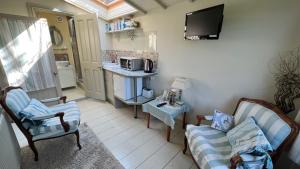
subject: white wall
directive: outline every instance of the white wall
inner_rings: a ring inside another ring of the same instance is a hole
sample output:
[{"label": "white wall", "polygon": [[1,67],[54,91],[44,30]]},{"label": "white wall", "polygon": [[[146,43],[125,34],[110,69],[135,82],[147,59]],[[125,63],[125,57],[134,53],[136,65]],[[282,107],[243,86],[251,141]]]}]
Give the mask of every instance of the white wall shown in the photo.
[{"label": "white wall", "polygon": [[[0,136],[1,134],[0,141],[0,149],[1,147],[0,156],[0,168],[20,168],[21,163],[20,148],[20,147],[17,140],[16,135],[15,135],[12,127],[8,120],[7,116],[5,114],[1,114],[3,113],[3,111],[0,107]],[[6,144],[9,143],[11,144]]]},{"label": "white wall", "polygon": [[[230,113],[234,110],[234,107],[240,97],[247,97],[264,99],[273,102],[274,88],[274,81],[272,75],[272,65],[278,57],[278,53],[300,46],[300,24],[299,20],[300,16],[300,0],[294,0],[203,0],[192,3],[189,1],[185,1],[172,6],[166,10],[158,9],[149,12],[149,14],[135,18],[136,20],[140,21],[144,32],[153,31],[157,31],[159,59],[158,63],[159,67],[159,76],[155,81],[154,88],[159,91],[169,86],[175,76],[183,76],[192,79],[192,87],[184,96],[187,101],[192,107],[195,113],[204,114],[211,112],[215,108],[221,109]],[[224,19],[222,31],[218,40],[185,41],[183,38],[183,33],[185,17],[185,13],[216,5],[221,3],[225,3]],[[145,49],[143,36],[138,36],[136,40],[132,41],[126,34],[117,34],[112,37],[113,48],[126,50]]]},{"label": "white wall", "polygon": [[111,35],[106,33],[105,30],[106,30],[105,28],[105,24],[108,23],[104,20],[100,18],[98,19],[100,38],[100,45],[102,50],[104,50],[111,49],[112,47],[112,40]]}]

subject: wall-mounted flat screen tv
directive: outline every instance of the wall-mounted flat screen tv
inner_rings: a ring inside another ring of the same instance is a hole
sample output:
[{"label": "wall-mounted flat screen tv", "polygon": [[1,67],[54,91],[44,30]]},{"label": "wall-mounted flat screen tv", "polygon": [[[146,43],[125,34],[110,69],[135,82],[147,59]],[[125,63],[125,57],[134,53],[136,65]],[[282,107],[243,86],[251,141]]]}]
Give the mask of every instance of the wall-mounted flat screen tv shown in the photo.
[{"label": "wall-mounted flat screen tv", "polygon": [[219,5],[204,9],[192,12],[186,14],[184,38],[188,40],[212,39],[219,39],[219,35],[221,31],[223,19],[224,4],[220,4],[222,5]]}]

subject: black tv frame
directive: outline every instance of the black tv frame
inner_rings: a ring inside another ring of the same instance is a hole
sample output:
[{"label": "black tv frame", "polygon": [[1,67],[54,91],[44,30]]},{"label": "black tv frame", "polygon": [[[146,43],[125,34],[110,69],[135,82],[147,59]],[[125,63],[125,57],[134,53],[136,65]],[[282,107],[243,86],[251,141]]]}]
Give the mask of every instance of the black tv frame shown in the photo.
[{"label": "black tv frame", "polygon": [[[184,37],[185,40],[215,40],[219,39],[219,37],[222,27],[224,15],[224,6],[226,5],[222,4],[219,4],[221,5],[218,5],[207,8],[195,11],[187,13],[186,14],[185,20]],[[195,39],[190,39],[186,37],[187,21],[187,17],[190,15],[198,13],[205,11],[210,10],[213,8],[215,8],[219,7],[222,6],[223,8],[223,13],[221,17],[221,20],[218,26],[218,33],[216,37],[210,37],[210,35],[202,35],[195,36],[194,35]]]}]

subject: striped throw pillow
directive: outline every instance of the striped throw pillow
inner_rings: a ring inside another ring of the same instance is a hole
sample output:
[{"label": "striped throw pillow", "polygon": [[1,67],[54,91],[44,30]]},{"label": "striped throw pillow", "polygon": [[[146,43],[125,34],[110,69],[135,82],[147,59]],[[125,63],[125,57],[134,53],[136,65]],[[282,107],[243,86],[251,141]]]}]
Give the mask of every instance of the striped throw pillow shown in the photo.
[{"label": "striped throw pillow", "polygon": [[[24,118],[31,120],[34,117],[38,117],[48,115],[52,113],[52,111],[45,105],[39,101],[35,99],[31,99],[31,100],[28,106],[21,111],[20,114],[21,117]],[[38,123],[41,121],[37,121]],[[35,121],[34,124],[36,124]]]}]

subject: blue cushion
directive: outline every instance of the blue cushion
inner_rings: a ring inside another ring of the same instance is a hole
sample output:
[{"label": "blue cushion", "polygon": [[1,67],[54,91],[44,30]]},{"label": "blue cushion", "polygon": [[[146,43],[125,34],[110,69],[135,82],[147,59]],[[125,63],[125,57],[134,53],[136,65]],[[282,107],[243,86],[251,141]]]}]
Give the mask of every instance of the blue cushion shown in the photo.
[{"label": "blue cushion", "polygon": [[[66,134],[61,124],[59,117],[55,117],[53,118],[47,119],[43,121],[40,125],[36,126],[32,126],[29,130],[30,133],[34,136],[32,140],[36,140],[45,138],[54,137]],[[73,102],[68,102],[65,104],[59,104],[49,108],[50,109],[52,113],[63,112],[65,113],[64,117],[64,121],[70,125],[70,129],[69,133],[73,132],[77,130],[80,123],[80,110],[76,102],[72,101]]]},{"label": "blue cushion", "polygon": [[35,99],[32,99],[27,107],[26,107],[19,113],[22,118],[24,117],[28,119],[31,119],[33,117],[38,117],[47,115],[52,113],[52,112],[49,108],[39,101]]},{"label": "blue cushion", "polygon": [[8,92],[6,98],[6,104],[11,111],[19,118],[20,118],[19,113],[30,103],[30,99],[25,91],[21,89],[13,89]]},{"label": "blue cushion", "polygon": [[234,124],[234,118],[233,116],[222,112],[218,110],[215,110],[214,112],[213,121],[211,125],[211,127],[221,131],[226,132],[232,128]]},{"label": "blue cushion", "polygon": [[207,125],[196,126],[192,125],[187,125],[185,134],[190,147],[191,153],[197,163],[201,169],[210,169],[214,168],[223,169],[230,169],[230,162],[231,146],[229,143],[225,132],[214,129]]},{"label": "blue cushion", "polygon": [[247,119],[229,131],[228,131],[226,135],[230,144],[231,144],[232,148],[232,156],[239,154],[246,153],[250,151],[256,150],[265,151],[265,152],[273,150],[271,145],[265,136],[262,130],[257,126],[253,117],[248,117]]}]

